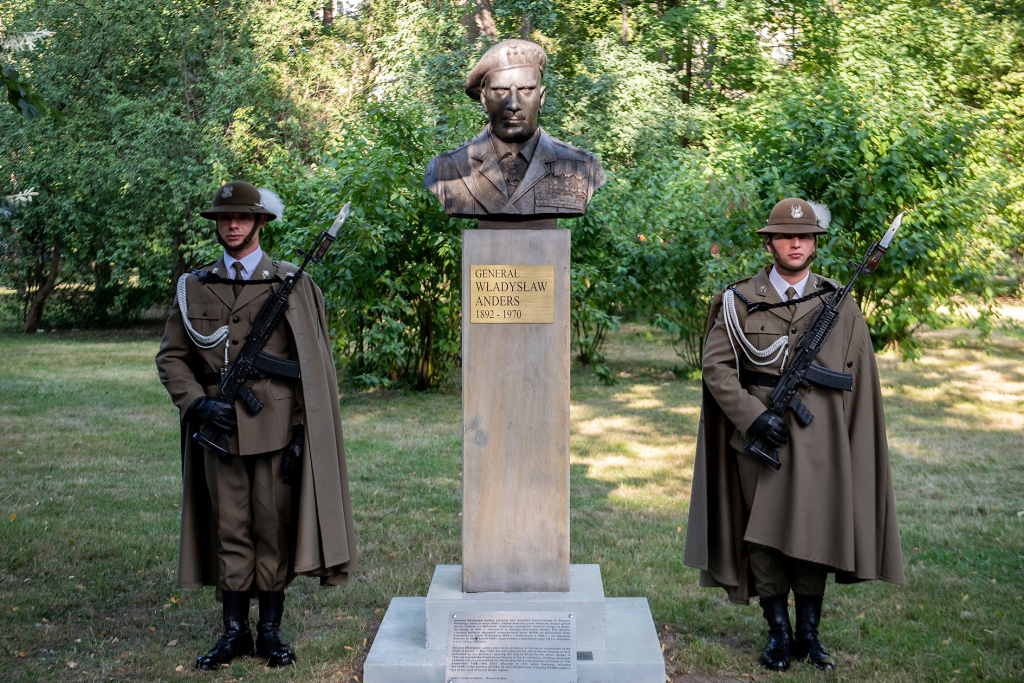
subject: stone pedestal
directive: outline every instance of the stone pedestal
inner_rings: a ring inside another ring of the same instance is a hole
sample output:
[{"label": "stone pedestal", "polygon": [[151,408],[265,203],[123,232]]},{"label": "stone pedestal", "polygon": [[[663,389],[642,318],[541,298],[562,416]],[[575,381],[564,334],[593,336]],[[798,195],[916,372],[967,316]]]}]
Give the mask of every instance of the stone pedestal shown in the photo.
[{"label": "stone pedestal", "polygon": [[425,645],[427,649],[445,648],[448,631],[448,620],[450,612],[530,611],[549,612],[570,612],[576,614],[577,624],[576,640],[578,651],[605,650],[605,598],[599,565],[571,565],[570,570],[571,591],[565,592],[524,592],[514,593],[496,592],[466,593],[461,591],[463,568],[459,565],[437,565],[425,603],[427,624]]},{"label": "stone pedestal", "polygon": [[463,231],[463,565],[437,566],[427,597],[393,598],[364,665],[364,683],[443,683],[450,614],[509,612],[568,612],[576,616],[577,683],[664,683],[665,669],[657,633],[646,598],[605,599],[599,565],[569,565],[569,500],[570,232],[538,226],[480,223],[483,229]]},{"label": "stone pedestal", "polygon": [[646,598],[604,598],[599,569],[598,565],[572,565],[570,571],[573,590],[566,593],[464,593],[458,590],[461,566],[437,566],[427,598],[393,598],[364,664],[364,683],[444,683],[447,621],[450,612],[485,611],[571,611],[577,614],[577,659],[578,683],[664,683],[666,674],[657,633]]},{"label": "stone pedestal", "polygon": [[[569,504],[570,232],[566,230],[463,230],[462,278],[463,288],[463,498],[462,589],[467,592],[569,591]],[[536,293],[517,291],[533,287],[535,277],[524,275],[521,266],[553,266],[553,283],[542,283],[553,288],[553,314],[547,323],[479,322],[475,311],[497,297],[510,302],[498,307],[499,313],[525,307]],[[495,271],[484,266],[508,266],[500,277],[488,280],[479,276]]]}]

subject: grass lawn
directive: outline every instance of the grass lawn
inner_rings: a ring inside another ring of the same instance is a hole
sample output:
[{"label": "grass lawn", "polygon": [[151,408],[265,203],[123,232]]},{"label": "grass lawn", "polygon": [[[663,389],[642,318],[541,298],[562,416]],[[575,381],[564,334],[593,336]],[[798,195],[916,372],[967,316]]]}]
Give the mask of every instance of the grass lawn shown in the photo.
[{"label": "grass lawn", "polygon": [[[0,680],[70,680],[349,681],[361,674],[358,664],[391,597],[425,595],[435,564],[460,562],[460,398],[456,390],[423,394],[345,392],[342,403],[362,571],[348,588],[322,589],[302,578],[289,587],[284,628],[300,661],[291,669],[268,671],[258,659],[244,659],[212,674],[190,670],[194,660],[220,633],[220,612],[211,592],[175,587],[180,490],[177,416],[155,374],[156,339],[148,333],[58,333],[26,336],[4,333],[0,343]],[[1024,342],[1004,336],[985,348],[956,330],[925,335],[926,353],[918,363],[902,363],[893,355],[879,356],[908,583],[905,587],[876,583],[828,587],[822,636],[841,667],[831,680],[951,681],[1024,679],[1024,473]],[[803,664],[773,678],[754,666],[765,636],[758,606],[730,606],[721,592],[697,587],[697,572],[681,566],[699,406],[699,380],[664,381],[656,376],[677,364],[670,347],[638,326],[614,334],[606,350],[619,383],[605,388],[587,368],[572,368],[572,561],[602,565],[607,596],[648,596],[673,677],[682,681],[687,673],[718,674],[744,680],[814,681],[826,677]]]}]

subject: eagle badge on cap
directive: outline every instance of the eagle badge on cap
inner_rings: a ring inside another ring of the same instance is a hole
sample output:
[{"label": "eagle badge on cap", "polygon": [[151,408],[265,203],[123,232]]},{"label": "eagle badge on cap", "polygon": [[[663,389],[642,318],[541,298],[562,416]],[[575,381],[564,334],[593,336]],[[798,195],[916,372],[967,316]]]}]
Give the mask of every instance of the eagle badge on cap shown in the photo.
[{"label": "eagle badge on cap", "polygon": [[802,218],[803,216],[802,209],[800,205],[795,202],[791,207],[791,216],[794,218]]},{"label": "eagle badge on cap", "polygon": [[526,57],[518,48],[518,44],[514,42],[510,42],[509,46],[506,51],[506,58],[509,65],[518,65],[526,63]]},{"label": "eagle badge on cap", "polygon": [[232,197],[233,188],[229,185],[225,185],[222,189],[221,196],[225,199]]}]

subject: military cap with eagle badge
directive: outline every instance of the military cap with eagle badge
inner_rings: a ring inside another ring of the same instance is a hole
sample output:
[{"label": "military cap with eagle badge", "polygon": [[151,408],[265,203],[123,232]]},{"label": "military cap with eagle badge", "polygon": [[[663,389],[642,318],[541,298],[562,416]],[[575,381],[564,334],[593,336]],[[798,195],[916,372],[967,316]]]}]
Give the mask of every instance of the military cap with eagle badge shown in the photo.
[{"label": "military cap with eagle badge", "polygon": [[832,218],[830,211],[824,204],[810,202],[796,198],[786,198],[776,204],[769,216],[766,227],[757,230],[757,234],[825,234]]},{"label": "military cap with eagle badge", "polygon": [[216,194],[212,206],[200,212],[201,216],[215,221],[218,213],[238,213],[258,215],[267,215],[269,220],[277,220],[282,217],[284,209],[283,203],[275,192],[265,189],[258,189],[250,183],[243,181],[234,181],[223,184]]}]

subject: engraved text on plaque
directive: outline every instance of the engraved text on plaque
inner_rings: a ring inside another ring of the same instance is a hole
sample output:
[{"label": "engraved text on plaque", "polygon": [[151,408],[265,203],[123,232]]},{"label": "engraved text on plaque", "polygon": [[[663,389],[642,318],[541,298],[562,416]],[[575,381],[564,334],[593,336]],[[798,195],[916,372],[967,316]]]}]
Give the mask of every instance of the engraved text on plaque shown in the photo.
[{"label": "engraved text on plaque", "polygon": [[577,683],[576,624],[574,614],[564,612],[494,611],[490,612],[454,612],[450,614],[445,679],[446,683],[465,683],[471,681],[505,681],[511,683]]},{"label": "engraved text on plaque", "polygon": [[469,322],[474,323],[554,323],[554,265],[471,265],[470,270],[470,301]]}]

